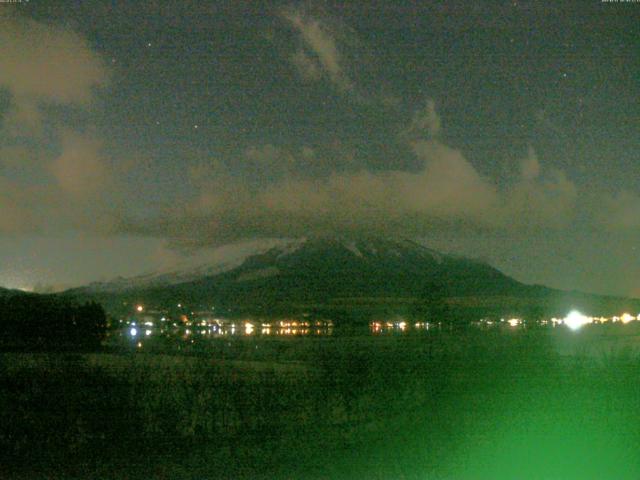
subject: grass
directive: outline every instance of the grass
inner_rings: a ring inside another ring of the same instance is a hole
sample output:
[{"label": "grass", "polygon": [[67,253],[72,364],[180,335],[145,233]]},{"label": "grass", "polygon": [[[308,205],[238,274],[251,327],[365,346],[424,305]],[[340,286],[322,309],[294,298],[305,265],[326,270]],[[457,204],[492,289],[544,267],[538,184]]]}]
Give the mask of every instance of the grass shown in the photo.
[{"label": "grass", "polygon": [[557,343],[571,340],[539,333],[466,332],[407,337],[357,337],[239,340],[237,344],[196,346],[184,354],[134,353],[69,355],[9,354],[0,355],[0,453],[0,478],[149,478],[454,479],[531,479],[638,478],[640,474],[640,426],[636,413],[640,407],[640,362],[632,350],[596,356],[574,348],[572,356],[560,355]]}]

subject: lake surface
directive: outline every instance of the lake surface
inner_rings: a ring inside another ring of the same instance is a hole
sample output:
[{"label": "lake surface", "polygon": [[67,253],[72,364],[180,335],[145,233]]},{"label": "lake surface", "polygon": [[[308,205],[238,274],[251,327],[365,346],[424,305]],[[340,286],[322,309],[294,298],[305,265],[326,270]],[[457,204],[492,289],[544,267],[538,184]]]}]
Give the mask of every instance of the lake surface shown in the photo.
[{"label": "lake surface", "polygon": [[563,355],[584,355],[599,356],[622,352],[640,354],[640,322],[634,321],[626,323],[618,322],[585,324],[576,330],[558,323],[535,324],[515,323],[508,320],[488,323],[479,322],[463,328],[454,328],[443,323],[425,322],[411,322],[402,319],[380,320],[361,325],[340,325],[332,321],[300,319],[262,320],[247,319],[210,322],[202,322],[186,325],[166,322],[134,321],[110,333],[107,343],[141,350],[152,345],[156,350],[161,343],[167,348],[186,347],[194,344],[203,349],[208,345],[215,346],[221,342],[232,342],[252,341],[259,345],[261,341],[280,339],[320,339],[330,337],[354,337],[371,338],[388,337],[412,339],[421,338],[435,343],[445,334],[448,342],[460,332],[473,335],[483,336],[496,334],[514,336],[537,336],[545,338],[553,347],[555,351]]}]

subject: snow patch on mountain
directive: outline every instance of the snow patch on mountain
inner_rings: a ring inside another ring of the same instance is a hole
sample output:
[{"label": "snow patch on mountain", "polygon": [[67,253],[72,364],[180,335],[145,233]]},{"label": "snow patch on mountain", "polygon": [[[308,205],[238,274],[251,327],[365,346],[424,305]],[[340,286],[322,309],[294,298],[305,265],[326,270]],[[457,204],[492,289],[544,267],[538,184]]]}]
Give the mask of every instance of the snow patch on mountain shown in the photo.
[{"label": "snow patch on mountain", "polygon": [[276,258],[280,259],[296,252],[301,248],[307,243],[307,239],[308,238],[304,237],[299,239],[287,241],[283,246],[275,247],[280,251]]}]

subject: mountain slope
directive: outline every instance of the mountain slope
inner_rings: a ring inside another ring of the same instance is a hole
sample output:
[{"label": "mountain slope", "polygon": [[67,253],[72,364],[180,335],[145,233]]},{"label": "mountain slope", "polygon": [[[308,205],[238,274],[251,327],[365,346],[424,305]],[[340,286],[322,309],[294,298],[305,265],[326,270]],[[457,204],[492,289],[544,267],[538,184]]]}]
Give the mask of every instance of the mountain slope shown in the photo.
[{"label": "mountain slope", "polygon": [[98,284],[75,290],[78,294],[103,296],[108,295],[149,298],[172,303],[177,299],[198,303],[251,304],[271,305],[285,303],[326,303],[349,299],[376,299],[430,297],[437,291],[441,295],[454,296],[485,295],[512,295],[530,288],[508,277],[487,264],[455,256],[445,255],[410,241],[373,237],[348,238],[344,237],[316,237],[285,242],[277,246],[259,251],[233,264],[202,266],[194,270],[168,274],[158,274]]},{"label": "mountain slope", "polygon": [[74,291],[97,294],[114,293],[180,284],[197,280],[204,277],[210,277],[235,268],[241,265],[249,257],[262,254],[273,248],[278,246],[290,248],[300,241],[275,241],[253,242],[237,251],[227,255],[218,255],[215,259],[193,265],[184,265],[178,268],[161,271],[152,272],[132,277],[119,277],[110,281],[94,282],[84,287],[72,290]]},{"label": "mountain slope", "polygon": [[286,241],[267,248],[258,248],[248,256],[231,263],[206,265],[172,274],[159,274],[92,285],[69,293],[98,300],[107,306],[138,302],[170,308],[180,303],[195,308],[219,306],[237,311],[258,312],[286,312],[338,308],[389,311],[413,311],[427,303],[441,302],[475,317],[487,314],[498,315],[533,313],[565,314],[568,308],[583,307],[593,314],[619,313],[622,308],[640,308],[637,302],[625,299],[559,291],[540,286],[522,284],[485,263],[466,258],[442,254],[411,241],[376,237],[345,237],[333,236]]},{"label": "mountain slope", "polygon": [[207,289],[212,287],[223,288],[227,296],[247,294],[243,300],[248,301],[250,296],[258,295],[266,300],[286,301],[289,297],[302,301],[318,301],[325,302],[338,298],[371,297],[414,297],[437,285],[451,294],[486,294],[510,291],[520,284],[502,274],[488,265],[466,259],[443,255],[412,242],[381,239],[363,239],[315,238],[298,245],[295,249],[273,249],[263,254],[250,257],[239,267],[225,273],[214,279],[202,279],[189,285],[189,288]]}]

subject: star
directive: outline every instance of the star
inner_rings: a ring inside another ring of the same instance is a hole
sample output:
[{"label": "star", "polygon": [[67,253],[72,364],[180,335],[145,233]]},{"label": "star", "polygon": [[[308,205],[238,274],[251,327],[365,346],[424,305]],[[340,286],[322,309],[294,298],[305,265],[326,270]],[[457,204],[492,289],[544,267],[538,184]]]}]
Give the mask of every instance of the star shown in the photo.
[{"label": "star", "polygon": [[151,41],[150,43],[149,41],[147,44],[147,47],[151,47],[152,45]]},{"label": "star", "polygon": [[198,127],[198,124],[195,124],[193,128],[196,129],[198,129],[199,125]]}]

